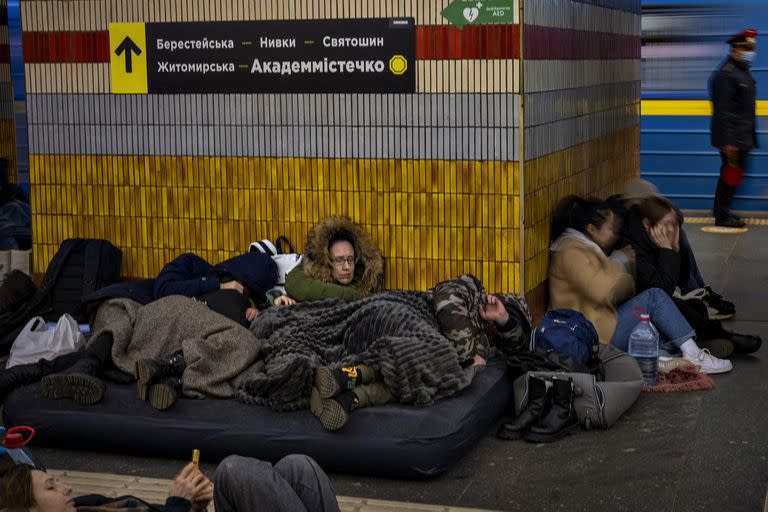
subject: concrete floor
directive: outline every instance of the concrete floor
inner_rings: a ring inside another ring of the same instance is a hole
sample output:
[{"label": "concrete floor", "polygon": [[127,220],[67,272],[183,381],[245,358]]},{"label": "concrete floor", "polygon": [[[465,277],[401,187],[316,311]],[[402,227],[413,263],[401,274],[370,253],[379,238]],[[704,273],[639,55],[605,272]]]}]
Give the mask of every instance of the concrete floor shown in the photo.
[{"label": "concrete floor", "polygon": [[[336,491],[341,495],[442,505],[516,511],[711,511],[758,511],[764,508],[768,473],[768,350],[765,346],[754,356],[734,356],[734,370],[729,374],[715,376],[716,390],[690,393],[644,394],[622,419],[609,431],[580,432],[555,444],[543,445],[499,441],[489,432],[467,456],[441,478],[425,481],[404,481],[331,474]],[[755,226],[742,235],[717,235],[700,232],[700,225],[685,226],[705,278],[712,286],[737,304],[737,319],[726,326],[732,329],[768,336],[768,227]],[[34,453],[50,468],[171,478],[181,462],[39,448]],[[214,466],[203,464],[204,469],[212,471]]]}]

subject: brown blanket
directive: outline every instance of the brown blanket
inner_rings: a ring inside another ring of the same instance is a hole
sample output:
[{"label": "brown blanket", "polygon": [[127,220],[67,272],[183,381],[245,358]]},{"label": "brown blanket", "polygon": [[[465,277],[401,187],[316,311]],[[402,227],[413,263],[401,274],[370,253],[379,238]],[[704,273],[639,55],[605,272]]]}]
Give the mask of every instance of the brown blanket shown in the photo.
[{"label": "brown blanket", "polygon": [[120,370],[135,376],[135,362],[141,359],[167,356],[182,350],[187,364],[182,379],[183,392],[187,396],[197,398],[211,397],[220,398],[229,398],[235,395],[240,384],[252,378],[264,369],[264,363],[260,360],[261,342],[246,328],[211,310],[201,302],[183,296],[170,296],[143,306],[128,299],[115,299],[106,302],[99,307],[94,324],[93,340],[101,333],[110,332],[114,339],[112,354],[113,361]]}]

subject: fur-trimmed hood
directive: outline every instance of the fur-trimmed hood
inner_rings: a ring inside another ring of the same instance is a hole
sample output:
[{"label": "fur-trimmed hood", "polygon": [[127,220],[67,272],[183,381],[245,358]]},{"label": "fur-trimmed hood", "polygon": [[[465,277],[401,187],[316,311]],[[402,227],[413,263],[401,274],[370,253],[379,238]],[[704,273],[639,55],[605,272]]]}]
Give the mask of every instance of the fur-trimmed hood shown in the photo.
[{"label": "fur-trimmed hood", "polygon": [[332,265],[328,251],[328,243],[337,232],[344,231],[351,233],[355,240],[354,247],[358,261],[356,265],[354,283],[359,280],[356,286],[365,296],[380,291],[383,280],[384,268],[382,256],[368,234],[362,227],[346,217],[329,217],[319,222],[310,230],[303,254],[303,268],[307,276],[326,283],[335,283],[332,274]]}]

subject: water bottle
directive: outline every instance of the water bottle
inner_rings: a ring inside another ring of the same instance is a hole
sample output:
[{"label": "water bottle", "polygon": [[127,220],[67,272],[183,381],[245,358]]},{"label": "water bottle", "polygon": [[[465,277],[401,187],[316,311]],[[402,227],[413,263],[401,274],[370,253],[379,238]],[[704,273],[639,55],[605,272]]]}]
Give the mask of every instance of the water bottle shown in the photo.
[{"label": "water bottle", "polygon": [[643,375],[644,382],[644,386],[652,386],[656,384],[658,376],[659,336],[658,332],[651,322],[648,314],[645,312],[639,314],[635,313],[638,317],[640,321],[630,334],[629,341],[628,353],[637,360]]},{"label": "water bottle", "polygon": [[36,433],[32,427],[22,426],[18,426],[7,430],[0,426],[0,436],[3,440],[0,443],[0,466],[5,467],[16,464],[24,464],[35,467],[36,464],[25,450],[24,447]]}]

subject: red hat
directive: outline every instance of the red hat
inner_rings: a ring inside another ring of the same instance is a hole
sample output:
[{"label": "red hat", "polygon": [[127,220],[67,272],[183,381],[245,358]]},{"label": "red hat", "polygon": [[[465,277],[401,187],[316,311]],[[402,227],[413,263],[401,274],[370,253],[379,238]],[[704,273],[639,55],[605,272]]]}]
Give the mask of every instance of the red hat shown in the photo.
[{"label": "red hat", "polygon": [[754,47],[756,43],[757,30],[749,28],[751,29],[746,29],[739,33],[729,38],[727,42],[733,47]]}]

